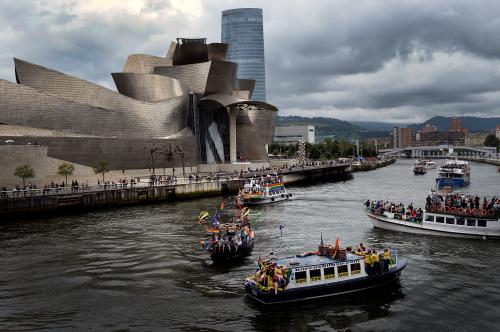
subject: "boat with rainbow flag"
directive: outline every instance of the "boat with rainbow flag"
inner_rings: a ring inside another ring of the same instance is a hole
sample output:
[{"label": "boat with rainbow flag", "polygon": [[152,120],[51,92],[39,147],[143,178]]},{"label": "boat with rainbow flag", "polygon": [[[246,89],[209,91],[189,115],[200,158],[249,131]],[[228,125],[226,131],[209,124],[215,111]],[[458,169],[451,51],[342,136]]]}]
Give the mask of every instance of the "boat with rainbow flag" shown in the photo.
[{"label": "boat with rainbow flag", "polygon": [[241,189],[237,198],[242,205],[258,205],[278,202],[292,199],[292,194],[287,191],[282,180],[281,176],[275,175],[266,175],[259,178],[252,178],[247,180],[243,188]]}]

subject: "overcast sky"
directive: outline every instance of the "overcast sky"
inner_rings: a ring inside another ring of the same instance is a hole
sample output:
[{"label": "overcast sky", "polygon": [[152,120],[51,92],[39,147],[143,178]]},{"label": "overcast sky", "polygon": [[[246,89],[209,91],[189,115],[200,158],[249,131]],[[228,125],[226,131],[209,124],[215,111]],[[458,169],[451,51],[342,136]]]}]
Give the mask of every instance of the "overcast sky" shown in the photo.
[{"label": "overcast sky", "polygon": [[80,77],[114,89],[110,73],[120,71],[128,54],[141,53],[165,56],[169,42],[177,37],[207,37],[209,42],[220,42],[220,11],[226,9],[244,7],[259,7],[264,9],[264,24],[268,101],[280,108],[280,115],[324,116],[350,120],[396,122],[421,122],[435,115],[500,116],[500,1],[460,0],[405,0],[363,1],[275,0],[271,1],[187,0],[18,0],[0,2],[0,78],[15,81],[12,57],[17,57]]}]

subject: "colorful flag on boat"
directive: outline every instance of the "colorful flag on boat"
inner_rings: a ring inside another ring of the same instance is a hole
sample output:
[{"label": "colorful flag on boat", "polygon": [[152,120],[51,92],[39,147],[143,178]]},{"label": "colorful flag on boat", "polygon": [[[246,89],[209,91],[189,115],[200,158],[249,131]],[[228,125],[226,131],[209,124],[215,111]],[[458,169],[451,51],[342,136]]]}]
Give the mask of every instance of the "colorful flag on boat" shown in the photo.
[{"label": "colorful flag on boat", "polygon": [[336,256],[339,249],[339,238],[337,237],[334,248],[332,256],[334,259],[335,257]]},{"label": "colorful flag on boat", "polygon": [[220,209],[223,210],[224,208],[224,201],[221,201]]},{"label": "colorful flag on boat", "polygon": [[209,216],[209,213],[206,211],[202,211],[199,216],[199,220],[201,221],[205,219]]}]

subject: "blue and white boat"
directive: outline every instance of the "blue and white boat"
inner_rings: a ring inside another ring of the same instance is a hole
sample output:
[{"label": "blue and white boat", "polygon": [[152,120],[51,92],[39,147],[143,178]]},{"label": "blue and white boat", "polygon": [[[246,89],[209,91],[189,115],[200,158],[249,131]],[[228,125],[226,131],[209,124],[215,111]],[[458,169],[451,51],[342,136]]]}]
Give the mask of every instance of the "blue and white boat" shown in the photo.
[{"label": "blue and white boat", "polygon": [[436,179],[436,184],[438,188],[447,187],[445,186],[454,187],[462,187],[470,184],[470,169],[469,165],[467,161],[453,160],[446,160],[441,166],[439,170],[438,176]]},{"label": "blue and white boat", "polygon": [[289,257],[274,259],[259,263],[259,270],[252,276],[246,279],[245,289],[248,296],[264,304],[273,304],[291,302],[327,297],[361,291],[382,286],[395,281],[399,278],[401,272],[406,266],[406,260],[398,258],[395,250],[390,249],[390,259],[385,260],[384,251],[377,251],[376,255],[382,258],[375,268],[365,265],[364,256],[348,252],[338,257],[333,258],[321,250],[322,244],[319,252],[311,252]]}]

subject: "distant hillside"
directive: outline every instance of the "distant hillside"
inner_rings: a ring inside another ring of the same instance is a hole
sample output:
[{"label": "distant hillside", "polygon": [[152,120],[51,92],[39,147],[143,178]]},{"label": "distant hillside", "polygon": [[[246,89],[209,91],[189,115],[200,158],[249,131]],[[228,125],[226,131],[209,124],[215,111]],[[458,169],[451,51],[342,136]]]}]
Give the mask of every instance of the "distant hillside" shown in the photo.
[{"label": "distant hillside", "polygon": [[380,122],[360,121],[352,121],[351,123],[355,125],[359,126],[367,130],[372,131],[386,132],[387,131],[391,132],[395,126],[400,127],[405,127],[409,124],[401,124],[385,122]]},{"label": "distant hillside", "polygon": [[[461,121],[461,125],[463,128],[467,128],[472,132],[489,132],[494,131],[495,127],[500,124],[500,117],[485,118],[475,117],[467,117],[458,117]],[[436,116],[420,124],[409,125],[413,132],[417,132],[419,130],[427,124],[433,125],[437,127],[439,131],[448,131],[451,125],[451,121],[452,117]]]},{"label": "distant hillside", "polygon": [[307,125],[315,126],[316,139],[319,140],[332,136],[336,139],[344,139],[372,137],[383,137],[388,136],[388,131],[371,131],[346,121],[339,120],[334,118],[319,117],[307,118],[309,117],[291,116],[278,116],[276,126]]}]

